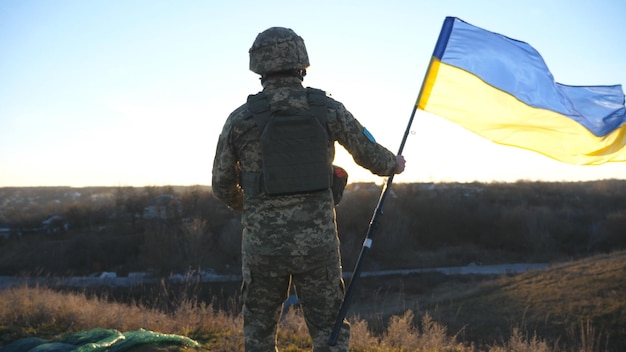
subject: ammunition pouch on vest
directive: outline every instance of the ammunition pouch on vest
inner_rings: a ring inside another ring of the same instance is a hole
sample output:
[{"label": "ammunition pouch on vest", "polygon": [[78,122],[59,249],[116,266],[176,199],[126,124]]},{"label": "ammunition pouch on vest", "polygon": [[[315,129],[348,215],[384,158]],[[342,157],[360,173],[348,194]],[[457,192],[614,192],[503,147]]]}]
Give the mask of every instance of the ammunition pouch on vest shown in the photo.
[{"label": "ammunition pouch on vest", "polygon": [[254,195],[261,193],[272,196],[309,193],[332,188],[333,170],[329,156],[329,148],[333,147],[326,127],[327,117],[327,108],[326,97],[323,91],[307,87],[307,96],[310,110],[295,112],[271,111],[267,97],[262,92],[248,97],[248,108],[252,113],[260,133],[260,141],[263,165],[261,174],[244,172],[241,176],[241,184],[246,193]]}]

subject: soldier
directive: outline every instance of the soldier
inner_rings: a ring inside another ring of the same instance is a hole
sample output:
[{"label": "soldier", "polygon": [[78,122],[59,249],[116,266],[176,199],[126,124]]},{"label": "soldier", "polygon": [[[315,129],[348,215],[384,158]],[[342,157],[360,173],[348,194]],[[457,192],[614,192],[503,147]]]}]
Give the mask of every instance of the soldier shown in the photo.
[{"label": "soldier", "polygon": [[242,253],[244,334],[246,351],[276,351],[277,324],[282,312],[282,305],[293,286],[303,309],[304,317],[316,351],[347,351],[349,343],[349,323],[344,322],[336,346],[330,348],[327,343],[344,296],[344,291],[333,195],[333,165],[335,140],[344,146],[358,164],[381,176],[387,176],[404,171],[405,161],[401,155],[396,155],[377,143],[372,136],[341,103],[330,98],[321,90],[303,87],[302,82],[309,64],[308,54],[302,38],[289,28],[271,27],[257,36],[249,52],[251,70],[261,76],[262,92],[248,97],[248,101],[230,114],[219,137],[212,172],[212,187],[214,195],[235,210],[242,211],[243,238]]}]

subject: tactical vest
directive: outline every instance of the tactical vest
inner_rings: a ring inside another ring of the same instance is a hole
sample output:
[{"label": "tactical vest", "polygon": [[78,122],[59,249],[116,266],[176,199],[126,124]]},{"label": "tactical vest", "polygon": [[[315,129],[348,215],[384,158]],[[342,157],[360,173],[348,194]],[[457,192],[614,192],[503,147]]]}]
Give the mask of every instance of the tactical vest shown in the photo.
[{"label": "tactical vest", "polygon": [[263,166],[261,175],[254,175],[243,173],[242,178],[242,186],[245,191],[255,195],[261,192],[271,196],[307,193],[319,191],[330,188],[332,184],[333,171],[329,157],[329,148],[331,144],[326,126],[327,117],[326,93],[317,89],[307,88],[307,97],[309,105],[309,110],[289,113],[278,111],[271,111],[268,99],[263,92],[248,97],[247,103],[260,133],[260,140]]}]

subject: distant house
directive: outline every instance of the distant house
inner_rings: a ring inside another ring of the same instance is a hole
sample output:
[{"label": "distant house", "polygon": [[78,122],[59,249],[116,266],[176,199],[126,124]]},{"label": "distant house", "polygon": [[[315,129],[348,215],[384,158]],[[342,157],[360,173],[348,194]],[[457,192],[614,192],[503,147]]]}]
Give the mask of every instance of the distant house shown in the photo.
[{"label": "distant house", "polygon": [[182,214],[182,208],[179,201],[174,195],[168,194],[163,194],[157,196],[152,199],[148,206],[145,207],[143,211],[143,219],[159,219],[163,220],[170,219],[178,217]]},{"label": "distant house", "polygon": [[46,232],[50,233],[63,232],[69,230],[69,224],[63,216],[59,215],[54,215],[47,219],[42,222],[42,229]]}]

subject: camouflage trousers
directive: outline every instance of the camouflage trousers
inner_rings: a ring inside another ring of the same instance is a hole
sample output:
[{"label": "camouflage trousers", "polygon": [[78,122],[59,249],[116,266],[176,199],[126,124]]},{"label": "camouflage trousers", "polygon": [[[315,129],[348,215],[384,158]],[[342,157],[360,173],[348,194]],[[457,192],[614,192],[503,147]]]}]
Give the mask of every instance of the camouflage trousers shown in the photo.
[{"label": "camouflage trousers", "polygon": [[243,255],[243,308],[245,343],[245,351],[277,351],[277,326],[283,310],[283,303],[287,300],[292,283],[302,308],[306,324],[313,342],[313,352],[330,351],[348,351],[350,328],[345,320],[336,345],[331,347],[327,344],[343,299],[345,289],[341,274],[340,257],[338,251],[321,256],[265,256]]}]

